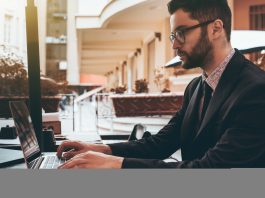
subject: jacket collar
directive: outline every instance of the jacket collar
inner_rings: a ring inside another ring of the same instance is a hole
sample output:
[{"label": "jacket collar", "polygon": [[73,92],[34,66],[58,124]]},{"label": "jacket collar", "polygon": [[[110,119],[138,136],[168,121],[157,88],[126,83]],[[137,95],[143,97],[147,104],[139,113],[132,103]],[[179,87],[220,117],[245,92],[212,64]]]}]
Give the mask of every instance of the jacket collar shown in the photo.
[{"label": "jacket collar", "polygon": [[[203,120],[198,130],[195,129],[196,121],[198,113],[198,109],[195,107],[198,107],[198,101],[200,101],[200,89],[202,81],[202,77],[198,82],[196,89],[192,95],[184,117],[181,129],[181,142],[185,145],[187,141],[191,142],[195,140],[204,130],[214,117],[215,114],[230,95],[237,83],[239,76],[239,74],[243,67],[244,56],[236,49],[236,51],[234,55],[228,64],[225,70],[222,75],[214,93],[208,107]],[[191,134],[195,131],[196,135],[194,136],[193,140],[190,140]]]},{"label": "jacket collar", "polygon": [[232,58],[220,79],[213,96],[210,102],[204,118],[202,122],[196,137],[200,134],[207,125],[213,118],[215,114],[230,95],[237,83],[239,77],[239,73],[243,70],[243,65],[244,57],[237,49],[235,54]]},{"label": "jacket collar", "polygon": [[194,131],[197,131],[196,126],[197,128],[197,122],[199,118],[198,116],[199,104],[201,96],[202,83],[202,79],[201,76],[199,80],[198,78],[198,82],[194,91],[190,99],[189,105],[187,107],[186,112],[184,116],[181,128],[181,144],[186,146],[187,142],[190,142],[190,137],[194,137],[193,136]]}]

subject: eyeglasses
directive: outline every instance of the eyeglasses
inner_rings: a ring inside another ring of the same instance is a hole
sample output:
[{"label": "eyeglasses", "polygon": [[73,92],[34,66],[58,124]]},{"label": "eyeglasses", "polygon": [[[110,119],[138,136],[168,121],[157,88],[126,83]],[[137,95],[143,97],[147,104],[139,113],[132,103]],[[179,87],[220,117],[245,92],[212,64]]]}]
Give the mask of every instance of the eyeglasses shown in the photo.
[{"label": "eyeglasses", "polygon": [[172,31],[170,36],[171,37],[169,37],[172,44],[173,44],[176,39],[180,44],[184,44],[185,42],[185,33],[196,28],[204,26],[209,24],[215,21],[217,19],[213,20],[212,20],[201,23],[190,27],[184,28],[180,30],[175,30],[173,33]]}]

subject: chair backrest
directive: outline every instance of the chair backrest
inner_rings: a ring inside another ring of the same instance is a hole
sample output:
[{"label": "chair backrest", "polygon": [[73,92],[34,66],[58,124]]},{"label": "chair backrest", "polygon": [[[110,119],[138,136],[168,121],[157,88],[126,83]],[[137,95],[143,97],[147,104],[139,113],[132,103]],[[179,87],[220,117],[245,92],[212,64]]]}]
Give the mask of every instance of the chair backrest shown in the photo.
[{"label": "chair backrest", "polygon": [[149,137],[150,135],[151,137],[151,133],[147,131],[146,132],[146,127],[144,125],[140,124],[136,124],[133,129],[131,134],[128,139],[128,141],[137,140]]}]

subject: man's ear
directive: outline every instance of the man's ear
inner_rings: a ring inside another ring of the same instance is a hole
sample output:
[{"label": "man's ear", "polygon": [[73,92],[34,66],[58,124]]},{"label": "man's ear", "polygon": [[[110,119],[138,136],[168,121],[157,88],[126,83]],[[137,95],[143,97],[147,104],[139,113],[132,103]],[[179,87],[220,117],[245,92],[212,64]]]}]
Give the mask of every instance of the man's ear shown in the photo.
[{"label": "man's ear", "polygon": [[219,38],[222,33],[223,33],[224,29],[224,25],[222,20],[218,19],[214,21],[211,27],[211,30],[213,31],[211,31],[213,38]]}]

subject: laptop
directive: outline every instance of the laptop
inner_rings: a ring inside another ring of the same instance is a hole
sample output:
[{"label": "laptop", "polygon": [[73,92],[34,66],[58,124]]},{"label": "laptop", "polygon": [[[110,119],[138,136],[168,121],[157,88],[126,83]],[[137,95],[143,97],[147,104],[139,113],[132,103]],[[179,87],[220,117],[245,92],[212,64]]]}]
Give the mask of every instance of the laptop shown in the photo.
[{"label": "laptop", "polygon": [[23,155],[28,169],[55,169],[61,164],[65,162],[65,160],[60,159],[57,157],[55,152],[53,153],[43,153],[40,151],[40,147],[37,140],[30,115],[27,107],[24,101],[10,101],[9,105],[11,110],[12,116],[13,117],[16,128],[17,134],[20,142]]}]

